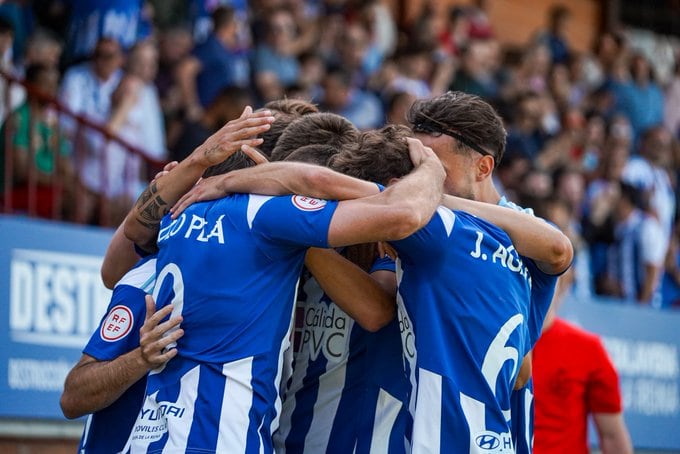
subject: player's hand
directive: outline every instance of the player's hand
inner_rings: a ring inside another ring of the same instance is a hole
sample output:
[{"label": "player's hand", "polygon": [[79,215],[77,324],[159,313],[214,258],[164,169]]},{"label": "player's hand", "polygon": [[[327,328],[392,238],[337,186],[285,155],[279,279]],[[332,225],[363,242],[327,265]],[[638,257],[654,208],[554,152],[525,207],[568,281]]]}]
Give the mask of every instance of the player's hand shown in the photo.
[{"label": "player's hand", "polygon": [[398,256],[396,251],[390,244],[386,242],[381,241],[377,243],[377,247],[378,253],[380,258],[384,258],[385,256],[389,256],[392,260],[396,260]]},{"label": "player's hand", "polygon": [[264,164],[270,162],[264,154],[254,147],[245,144],[241,146],[241,151],[244,153],[254,161],[256,165]]},{"label": "player's hand", "polygon": [[197,162],[206,168],[219,163],[230,157],[234,153],[240,149],[244,145],[249,145],[254,147],[259,145],[264,141],[256,136],[268,130],[275,119],[271,112],[267,110],[257,112],[253,112],[251,107],[247,106],[239,118],[231,121],[211,136],[201,145],[195,149],[191,156]]},{"label": "player's hand", "polygon": [[189,206],[200,201],[215,200],[224,197],[229,194],[222,184],[223,175],[217,175],[215,176],[201,179],[192,189],[180,198],[177,202],[170,210],[172,220],[175,219]]},{"label": "player's hand", "polygon": [[177,354],[176,341],[183,336],[184,332],[178,325],[183,321],[181,316],[174,317],[164,322],[160,322],[172,313],[173,308],[172,304],[168,305],[157,311],[155,303],[151,295],[146,295],[146,314],[145,321],[140,330],[140,346],[142,358],[150,370],[155,369],[165,364]]},{"label": "player's hand", "polygon": [[518,390],[524,387],[528,382],[531,378],[532,372],[532,355],[531,350],[523,359],[513,387],[514,390]]},{"label": "player's hand", "polygon": [[425,146],[419,139],[413,138],[406,138],[409,148],[409,152],[410,158],[415,167],[418,167],[424,162],[431,159],[438,159],[434,153],[431,148]]},{"label": "player's hand", "polygon": [[171,161],[165,165],[161,171],[157,173],[151,181],[150,184],[154,182],[163,176],[167,174],[178,165],[178,161]]}]

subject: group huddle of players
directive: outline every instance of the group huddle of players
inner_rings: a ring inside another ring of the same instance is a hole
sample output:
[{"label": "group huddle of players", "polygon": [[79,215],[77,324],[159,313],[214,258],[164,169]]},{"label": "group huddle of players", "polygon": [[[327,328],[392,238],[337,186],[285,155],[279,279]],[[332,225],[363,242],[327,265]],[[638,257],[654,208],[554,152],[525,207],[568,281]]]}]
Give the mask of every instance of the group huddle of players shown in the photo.
[{"label": "group huddle of players", "polygon": [[537,339],[559,275],[569,267],[573,253],[569,240],[554,227],[501,197],[493,186],[492,173],[505,149],[505,129],[494,109],[478,97],[450,91],[439,97],[415,102],[407,116],[412,128],[390,124],[379,130],[361,132],[339,115],[317,112],[314,106],[299,100],[279,100],[254,113],[249,108],[149,185],[113,238],[103,265],[104,280],[116,283],[108,312],[67,378],[61,404],[67,418],[90,413],[79,452],[298,453],[506,453],[531,451],[532,394],[526,358]]}]

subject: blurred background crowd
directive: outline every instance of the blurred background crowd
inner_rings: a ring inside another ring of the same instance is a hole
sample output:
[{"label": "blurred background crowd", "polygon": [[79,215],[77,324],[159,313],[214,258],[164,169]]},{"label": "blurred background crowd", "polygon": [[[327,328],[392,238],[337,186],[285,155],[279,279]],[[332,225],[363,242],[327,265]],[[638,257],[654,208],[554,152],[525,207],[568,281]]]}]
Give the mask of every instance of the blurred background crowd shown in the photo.
[{"label": "blurred background crowd", "polygon": [[[31,197],[37,199],[32,209],[38,216],[51,217],[59,198],[58,218],[116,226],[139,193],[156,164],[182,159],[226,122],[237,117],[246,105],[257,107],[284,97],[311,100],[322,110],[343,115],[364,131],[390,123],[405,123],[405,114],[413,100],[455,90],[476,94],[493,103],[506,122],[508,137],[506,153],[495,172],[498,186],[508,199],[533,209],[569,233],[576,248],[576,292],[581,295],[602,295],[663,308],[680,307],[680,230],[676,213],[680,159],[680,46],[670,46],[665,53],[651,53],[634,46],[626,29],[611,29],[598,34],[589,51],[576,51],[567,32],[574,17],[568,3],[553,5],[544,20],[545,26],[520,47],[499,41],[486,2],[422,2],[420,10],[407,21],[400,20],[388,3],[377,0],[39,0],[2,2],[0,8],[0,117],[2,121],[0,172],[4,211],[27,212]],[[106,201],[106,213],[97,208]],[[26,81],[28,87],[9,81]]]}]

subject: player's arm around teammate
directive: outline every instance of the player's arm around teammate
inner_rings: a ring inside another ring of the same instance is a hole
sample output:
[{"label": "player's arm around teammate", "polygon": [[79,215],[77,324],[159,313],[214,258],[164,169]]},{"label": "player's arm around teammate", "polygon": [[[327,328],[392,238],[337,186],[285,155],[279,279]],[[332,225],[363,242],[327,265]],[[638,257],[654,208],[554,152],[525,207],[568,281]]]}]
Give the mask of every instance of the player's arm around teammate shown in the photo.
[{"label": "player's arm around teammate", "polygon": [[[174,219],[190,205],[197,202],[217,199],[234,192],[257,193],[271,195],[298,194],[310,196],[316,198],[334,200],[348,200],[377,194],[381,191],[378,186],[370,182],[343,175],[328,168],[312,164],[280,161],[260,165],[251,168],[233,171],[227,174],[206,178],[192,188],[172,207],[171,211]],[[249,149],[244,147],[244,151]]]},{"label": "player's arm around teammate", "polygon": [[[113,289],[117,282],[138,262],[140,257],[132,241],[127,238],[124,233],[124,228],[126,220],[123,220],[113,235],[106,252],[100,271],[101,277],[104,284],[108,289]],[[172,161],[164,166],[163,170],[157,174],[149,184],[153,184],[159,178],[167,173],[178,165],[178,161]],[[132,214],[128,213],[126,219]]]},{"label": "player's arm around teammate", "polygon": [[443,204],[451,209],[465,211],[482,218],[496,225],[506,231],[511,239],[518,253],[534,260],[543,272],[554,275],[561,274],[570,266],[573,256],[573,247],[568,237],[559,230],[543,220],[531,215],[504,207],[448,195],[444,195]]},{"label": "player's arm around teammate", "polygon": [[127,238],[145,250],[150,251],[156,250],[156,239],[161,219],[171,206],[195,184],[207,168],[222,162],[241,149],[243,145],[258,146],[263,140],[255,137],[269,129],[271,124],[275,119],[269,110],[254,112],[247,106],[240,118],[229,122],[193,151],[190,156],[181,162],[166,175],[161,176],[142,193],[126,220],[124,230]]},{"label": "player's arm around teammate", "polygon": [[393,319],[396,313],[396,280],[393,272],[379,270],[369,274],[355,264],[345,258],[334,250],[330,249],[310,248],[307,253],[305,260],[305,264],[327,295],[353,319],[368,331],[374,332],[383,327]]},{"label": "player's arm around teammate", "polygon": [[181,316],[162,322],[172,312],[173,306],[169,305],[156,312],[155,301],[147,294],[146,307],[146,319],[140,331],[140,347],[109,361],[101,361],[85,353],[67,376],[60,402],[63,413],[69,419],[76,418],[103,409],[115,401],[132,385],[147,374],[151,370],[163,365],[177,354],[177,349],[164,350],[170,343],[174,342],[184,334],[180,328],[163,337],[166,332],[179,325],[182,320]]}]

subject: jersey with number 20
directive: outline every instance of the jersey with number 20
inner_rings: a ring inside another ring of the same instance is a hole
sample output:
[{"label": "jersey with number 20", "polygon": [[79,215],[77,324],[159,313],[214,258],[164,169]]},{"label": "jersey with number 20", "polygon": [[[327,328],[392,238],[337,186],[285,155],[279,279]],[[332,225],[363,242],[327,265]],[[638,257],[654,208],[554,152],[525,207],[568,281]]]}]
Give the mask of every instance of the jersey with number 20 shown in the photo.
[{"label": "jersey with number 20", "polygon": [[278,392],[282,366],[282,353],[289,343],[289,330],[295,291],[307,246],[326,247],[330,220],[338,203],[297,196],[270,197],[242,194],[236,194],[219,200],[191,205],[177,220],[163,219],[159,235],[158,276],[154,292],[159,308],[173,302],[173,315],[183,315],[181,326],[185,334],[177,341],[178,354],[161,369],[149,374],[146,399],[129,441],[132,452],[243,453],[272,453],[271,433],[277,428],[280,404]]}]

